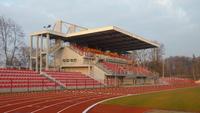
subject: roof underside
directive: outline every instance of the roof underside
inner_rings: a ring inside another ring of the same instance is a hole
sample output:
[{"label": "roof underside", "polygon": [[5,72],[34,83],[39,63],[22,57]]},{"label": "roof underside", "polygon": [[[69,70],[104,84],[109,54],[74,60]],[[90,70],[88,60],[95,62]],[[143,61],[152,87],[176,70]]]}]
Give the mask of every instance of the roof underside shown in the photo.
[{"label": "roof underside", "polygon": [[126,51],[143,49],[154,48],[159,47],[159,45],[143,38],[137,35],[124,31],[123,30],[116,27],[111,26],[107,27],[94,29],[91,29],[74,33],[68,34],[65,36],[59,36],[59,33],[56,37],[55,32],[52,32],[52,33],[48,31],[51,36],[49,37],[53,38],[60,37],[64,40],[71,42],[69,43],[74,43],[85,46],[93,48],[98,48],[104,50],[118,51],[118,52],[122,51]]},{"label": "roof underside", "polygon": [[137,50],[141,49],[154,48],[158,47],[158,45],[142,38],[135,35],[135,37],[131,34],[127,33],[123,31],[119,30],[119,28],[111,28],[113,29],[99,30],[95,30],[95,32],[90,32],[77,34],[73,35],[69,35],[68,40],[69,41],[73,43],[76,43],[80,45],[84,45],[93,48],[99,48],[103,50],[120,51],[124,51]]}]

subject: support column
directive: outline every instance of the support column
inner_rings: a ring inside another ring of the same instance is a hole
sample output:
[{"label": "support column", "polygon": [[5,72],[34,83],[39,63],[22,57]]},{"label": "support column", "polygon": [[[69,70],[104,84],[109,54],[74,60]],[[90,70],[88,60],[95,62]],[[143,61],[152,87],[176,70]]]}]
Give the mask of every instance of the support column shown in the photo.
[{"label": "support column", "polygon": [[32,41],[33,43],[32,39],[33,41],[33,36],[30,36],[30,58],[29,65],[29,69],[32,70],[32,50],[33,46]]},{"label": "support column", "polygon": [[40,39],[40,73],[42,70],[42,57],[43,45],[43,38],[41,34]]},{"label": "support column", "polygon": [[90,66],[88,64],[88,68],[87,72],[90,77],[90,68],[89,70]]},{"label": "support column", "polygon": [[91,75],[91,60],[89,58],[88,65],[89,63],[88,70],[88,75],[91,76],[90,73]]},{"label": "support column", "polygon": [[50,69],[49,68],[49,58],[48,60],[49,56],[49,41],[50,37],[48,33],[46,36],[47,41],[46,39],[46,43],[47,47],[46,54],[46,70]]},{"label": "support column", "polygon": [[157,58],[157,48],[154,48],[154,59],[156,62]]},{"label": "support column", "polygon": [[36,70],[38,73],[38,62],[39,64],[38,58],[39,54],[38,56],[39,50],[38,51],[39,47],[39,36],[35,37],[37,38],[36,41]]}]

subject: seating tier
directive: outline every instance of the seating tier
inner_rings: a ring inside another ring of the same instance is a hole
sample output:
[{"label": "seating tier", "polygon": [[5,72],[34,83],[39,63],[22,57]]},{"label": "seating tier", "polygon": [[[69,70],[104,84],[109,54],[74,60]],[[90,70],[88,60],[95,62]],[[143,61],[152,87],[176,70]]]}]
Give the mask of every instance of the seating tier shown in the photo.
[{"label": "seating tier", "polygon": [[48,71],[44,71],[45,73],[59,81],[67,86],[90,86],[94,85],[94,86],[99,85],[101,84],[97,81],[88,76],[86,76],[86,75],[79,72],[64,72]]},{"label": "seating tier", "polygon": [[38,73],[34,71],[30,70],[24,70],[14,69],[4,68],[0,68],[0,88],[25,88],[30,87],[28,88],[41,87],[46,87],[53,86],[56,84],[45,77],[42,76]]}]

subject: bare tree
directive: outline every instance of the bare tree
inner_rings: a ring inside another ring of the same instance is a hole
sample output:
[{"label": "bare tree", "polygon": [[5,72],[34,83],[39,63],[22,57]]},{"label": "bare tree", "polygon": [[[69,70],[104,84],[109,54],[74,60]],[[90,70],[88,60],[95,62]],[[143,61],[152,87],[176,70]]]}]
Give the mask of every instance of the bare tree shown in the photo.
[{"label": "bare tree", "polygon": [[3,17],[5,16],[0,16],[0,38],[1,48],[3,55],[5,58],[5,65],[6,67],[10,66],[14,66],[14,62],[13,64],[15,58],[17,57],[15,56],[18,51],[20,46],[22,45],[24,34],[22,31],[21,27],[12,20],[9,18]]},{"label": "bare tree", "polygon": [[184,77],[191,78],[195,80],[199,77],[197,76],[199,72],[198,73],[199,68],[198,66],[199,60],[198,62],[198,57],[192,56],[194,57],[180,56],[172,56],[167,58],[166,57],[165,64],[166,64],[165,69],[165,73],[168,77],[169,76]]},{"label": "bare tree", "polygon": [[135,59],[139,65],[146,67],[155,72],[158,72],[160,76],[162,73],[162,69],[163,71],[162,66],[164,53],[165,49],[164,48],[164,44],[161,44],[161,46],[159,48],[147,49],[135,51],[132,53],[132,57],[133,55]]},{"label": "bare tree", "polygon": [[28,46],[24,45],[25,46],[20,47],[20,50],[18,55],[17,56],[19,60],[19,66],[24,68],[28,68],[29,64],[30,56],[30,48]]},{"label": "bare tree", "polygon": [[136,60],[137,64],[144,66],[145,66],[146,62],[149,60],[148,57],[149,50],[142,49],[142,50],[135,51],[132,53],[132,57],[133,55],[135,59]]}]

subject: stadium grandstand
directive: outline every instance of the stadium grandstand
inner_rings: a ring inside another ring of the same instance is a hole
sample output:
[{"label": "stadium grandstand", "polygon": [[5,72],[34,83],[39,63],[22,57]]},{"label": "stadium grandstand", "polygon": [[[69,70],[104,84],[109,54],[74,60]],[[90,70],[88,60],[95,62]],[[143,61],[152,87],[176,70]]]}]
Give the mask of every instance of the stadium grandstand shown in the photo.
[{"label": "stadium grandstand", "polygon": [[[30,39],[31,55],[30,70],[34,70],[47,77],[51,79],[55,79],[57,83],[63,86],[69,86],[72,84],[68,84],[66,80],[73,79],[77,77],[79,79],[78,83],[83,84],[80,80],[88,80],[86,84],[92,84],[94,79],[94,84],[100,83],[103,85],[124,85],[128,81],[132,84],[140,83],[145,84],[140,81],[143,81],[153,83],[156,78],[156,74],[144,67],[137,65],[131,57],[129,51],[143,49],[154,48],[158,48],[159,44],[156,43],[143,38],[143,37],[133,34],[114,26],[102,27],[98,28],[90,29],[73,24],[61,21],[57,21],[52,29],[45,29],[41,31],[32,33]],[[71,76],[64,76],[69,75]]]},{"label": "stadium grandstand", "polygon": [[[124,30],[114,26],[110,26],[90,29],[73,24],[69,23],[59,20],[51,28],[50,24],[41,31],[30,33],[30,65],[29,69],[23,70],[8,68],[4,68],[0,69],[1,78],[1,82],[0,87],[3,92],[14,91],[48,90],[51,89],[73,89],[84,88],[107,87],[119,86],[136,85],[152,85],[162,80],[159,78],[157,73],[150,70],[147,67],[141,66],[137,63],[131,54],[131,51],[145,49],[155,49],[159,48],[159,44],[132,33],[130,33]],[[170,81],[165,79],[163,84]],[[156,52],[154,56],[156,59]]]},{"label": "stadium grandstand", "polygon": [[76,88],[107,87],[129,85],[155,84],[156,81],[158,81],[158,75],[147,68],[139,65],[134,59],[131,55],[131,51],[150,48],[155,49],[159,47],[159,44],[148,40],[142,37],[128,32],[124,30],[114,26],[110,26],[90,29],[73,24],[69,23],[59,20],[53,26],[49,25],[41,31],[30,33],[30,69],[22,70],[15,69],[9,68],[3,68],[0,70],[1,74],[1,88],[4,89],[3,92],[12,91],[46,90],[53,89],[64,89],[62,88],[72,89]]}]

